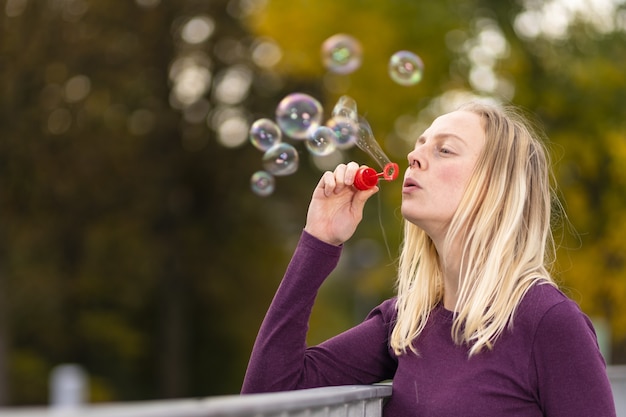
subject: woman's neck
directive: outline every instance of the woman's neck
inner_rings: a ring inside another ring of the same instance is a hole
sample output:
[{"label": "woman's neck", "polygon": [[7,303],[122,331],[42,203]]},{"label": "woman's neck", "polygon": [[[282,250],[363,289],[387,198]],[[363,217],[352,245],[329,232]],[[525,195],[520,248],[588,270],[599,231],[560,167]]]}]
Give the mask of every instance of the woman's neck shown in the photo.
[{"label": "woman's neck", "polygon": [[459,254],[455,247],[452,247],[447,250],[439,251],[440,257],[439,261],[442,269],[444,290],[443,293],[443,299],[444,307],[449,310],[454,311],[457,305],[459,287],[460,283],[460,277],[461,263]]},{"label": "woman's neck", "polygon": [[452,273],[444,271],[443,284],[444,282],[443,303],[445,308],[452,311],[455,311],[457,304],[458,297],[459,279],[458,272]]}]

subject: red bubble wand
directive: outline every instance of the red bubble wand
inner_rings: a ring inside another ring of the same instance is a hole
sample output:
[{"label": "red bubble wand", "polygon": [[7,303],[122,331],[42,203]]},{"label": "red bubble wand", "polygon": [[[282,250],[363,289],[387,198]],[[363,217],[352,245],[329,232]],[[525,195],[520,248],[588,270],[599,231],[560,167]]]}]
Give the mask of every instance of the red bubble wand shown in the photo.
[{"label": "red bubble wand", "polygon": [[383,171],[379,173],[374,169],[367,166],[360,167],[355,176],[354,185],[358,190],[367,190],[377,185],[380,178],[389,181],[395,180],[398,176],[399,172],[399,167],[397,163],[392,162],[383,151],[374,136],[370,125],[364,118],[359,116],[358,124],[359,126],[356,144],[359,148],[367,153],[380,164]]}]

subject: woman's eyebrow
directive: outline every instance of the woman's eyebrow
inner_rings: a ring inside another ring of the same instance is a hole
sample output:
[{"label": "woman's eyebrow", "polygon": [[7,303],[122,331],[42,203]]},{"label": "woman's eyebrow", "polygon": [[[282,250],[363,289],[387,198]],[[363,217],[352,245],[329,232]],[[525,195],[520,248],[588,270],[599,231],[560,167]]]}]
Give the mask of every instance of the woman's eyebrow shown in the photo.
[{"label": "woman's eyebrow", "polygon": [[466,140],[456,134],[452,133],[446,133],[440,133],[434,136],[439,139],[451,138],[459,141],[463,143],[463,144],[467,144]]},{"label": "woman's eyebrow", "polygon": [[[466,140],[465,140],[461,137],[453,133],[449,133],[445,132],[443,133],[439,133],[434,135],[433,139],[442,139],[451,138],[459,141],[463,143],[463,144],[467,144]],[[417,139],[416,144],[423,143],[427,140],[426,135],[422,135]]]}]

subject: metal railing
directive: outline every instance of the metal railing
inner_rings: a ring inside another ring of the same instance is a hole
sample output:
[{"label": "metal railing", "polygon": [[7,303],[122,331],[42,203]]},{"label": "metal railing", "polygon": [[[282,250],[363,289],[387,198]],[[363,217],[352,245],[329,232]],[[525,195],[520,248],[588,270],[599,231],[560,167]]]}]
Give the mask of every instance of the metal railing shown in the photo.
[{"label": "metal railing", "polygon": [[[218,396],[199,399],[189,399],[100,404],[93,404],[71,407],[0,408],[0,417],[171,417],[381,417],[383,404],[386,398],[390,397],[392,392],[391,383],[367,386],[350,386],[330,387],[284,392],[261,394]],[[608,367],[608,373],[614,395],[618,417],[626,417],[626,365],[614,365]]]},{"label": "metal railing", "polygon": [[0,417],[166,417],[322,417],[381,417],[383,400],[391,395],[391,385],[381,384],[382,385],[328,387],[276,393],[222,396],[199,399],[148,401],[61,408],[16,408],[0,410]]}]

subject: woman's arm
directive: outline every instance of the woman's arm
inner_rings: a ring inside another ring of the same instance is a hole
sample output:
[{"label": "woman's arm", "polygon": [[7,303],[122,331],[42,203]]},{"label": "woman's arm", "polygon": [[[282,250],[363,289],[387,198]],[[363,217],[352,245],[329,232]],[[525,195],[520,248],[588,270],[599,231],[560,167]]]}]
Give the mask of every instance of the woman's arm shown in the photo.
[{"label": "woman's arm", "polygon": [[319,286],[336,265],[342,248],[324,243],[304,231],[300,241],[283,279],[263,322],[255,343],[242,388],[242,393],[280,391],[321,386],[357,384],[368,384],[391,378],[397,364],[388,351],[388,332],[393,313],[393,303],[389,301],[371,312],[363,323],[317,346],[306,348],[306,337],[310,315]]},{"label": "woman's arm", "polygon": [[374,313],[362,324],[329,341],[311,349],[306,348],[306,337],[310,315],[319,287],[337,264],[341,251],[341,245],[351,237],[362,218],[364,205],[369,198],[378,191],[378,186],[361,192],[352,185],[359,165],[354,162],[338,165],[333,172],[328,171],[323,174],[313,193],[308,211],[306,224],[297,248],[263,322],[255,343],[241,392],[275,391],[326,385],[369,383],[385,378],[388,374],[387,331],[382,315]]}]

